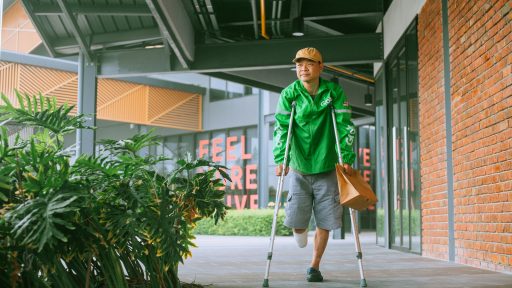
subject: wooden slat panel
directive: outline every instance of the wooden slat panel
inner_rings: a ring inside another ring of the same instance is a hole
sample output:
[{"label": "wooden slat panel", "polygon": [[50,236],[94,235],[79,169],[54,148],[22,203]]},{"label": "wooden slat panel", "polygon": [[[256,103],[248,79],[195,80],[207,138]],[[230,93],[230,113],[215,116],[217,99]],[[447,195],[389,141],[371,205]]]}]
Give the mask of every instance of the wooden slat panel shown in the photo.
[{"label": "wooden slat panel", "polygon": [[147,90],[145,86],[139,85],[139,87],[128,94],[98,109],[97,113],[99,119],[111,120],[132,123],[146,123]]},{"label": "wooden slat panel", "polygon": [[168,89],[156,87],[150,87],[148,94],[148,120],[150,121],[159,117],[165,114],[176,106],[183,102],[194,95],[191,93]]},{"label": "wooden slat panel", "polygon": [[187,101],[166,114],[151,122],[150,124],[160,126],[190,130],[201,130],[201,114],[201,95],[196,94]]},{"label": "wooden slat panel", "polygon": [[13,103],[17,103],[17,100],[15,100],[15,95],[14,90],[18,88],[19,72],[19,64],[12,63],[8,62],[0,62],[0,92],[4,93]]},{"label": "wooden slat panel", "polygon": [[1,32],[2,37],[0,37],[2,41],[0,45],[0,49],[5,50],[15,51],[19,53],[29,53],[42,42],[34,27],[22,6],[21,1],[17,1],[5,11],[4,10],[3,21],[0,25],[3,28]]},{"label": "wooden slat panel", "polygon": [[52,91],[48,92],[48,94],[56,97],[58,105],[68,104],[68,106],[73,105],[75,106],[70,113],[76,116],[77,110],[77,106],[76,108],[77,103],[78,93],[78,77],[76,77]]},{"label": "wooden slat panel", "polygon": [[[98,112],[97,117],[99,119],[183,129],[196,131],[201,129],[201,95],[168,89],[109,79],[98,79]],[[76,73],[66,72],[52,69],[7,62],[0,62],[0,91],[7,95],[16,106],[17,102],[14,97],[14,89],[32,96],[41,93],[47,96],[55,96],[59,105],[66,103],[75,106],[71,113],[76,114],[76,107],[78,91],[78,78]]]},{"label": "wooden slat panel", "polygon": [[107,79],[99,79],[98,83],[97,92],[98,96],[97,97],[97,105],[98,109],[102,109],[104,105],[108,105],[117,99],[121,98],[135,90],[144,85],[141,85],[123,81]]},{"label": "wooden slat panel", "polygon": [[24,93],[31,95],[37,95],[40,93],[47,96],[49,92],[64,84],[72,80],[77,77],[76,73],[67,72],[59,71],[59,70],[43,68],[29,65],[21,65],[20,70],[20,74],[19,90]]}]

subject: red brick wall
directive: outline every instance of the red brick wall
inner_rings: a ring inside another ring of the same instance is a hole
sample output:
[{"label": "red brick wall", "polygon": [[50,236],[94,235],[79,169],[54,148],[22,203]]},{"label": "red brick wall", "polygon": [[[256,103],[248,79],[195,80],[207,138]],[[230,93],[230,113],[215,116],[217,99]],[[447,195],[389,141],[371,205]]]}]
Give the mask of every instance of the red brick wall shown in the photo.
[{"label": "red brick wall", "polygon": [[[450,0],[448,9],[449,21],[451,80],[453,147],[456,262],[487,269],[512,272],[512,70],[512,3],[508,0],[483,1]],[[420,123],[422,195],[423,231],[423,255],[447,260],[446,175],[443,70],[441,0],[427,0],[418,17]]]},{"label": "red brick wall", "polygon": [[425,256],[448,260],[448,232],[447,199],[446,156],[446,137],[444,104],[443,59],[441,9],[441,0],[436,1],[426,1],[420,12],[418,19],[418,40],[419,98],[420,145],[421,153],[421,184],[422,190],[421,194],[422,210],[422,252]]},{"label": "red brick wall", "polygon": [[511,73],[512,61],[512,2],[508,0],[480,1],[450,0],[448,5],[450,45],[453,144],[455,213],[455,230],[456,262],[498,271],[512,271],[512,77]]}]

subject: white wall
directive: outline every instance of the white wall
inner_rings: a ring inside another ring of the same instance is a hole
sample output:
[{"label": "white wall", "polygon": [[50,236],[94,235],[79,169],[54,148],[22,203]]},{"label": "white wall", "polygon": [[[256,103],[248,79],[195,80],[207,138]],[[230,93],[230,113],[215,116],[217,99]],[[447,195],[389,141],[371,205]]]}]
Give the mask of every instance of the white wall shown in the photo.
[{"label": "white wall", "polygon": [[[384,29],[383,33],[384,49],[384,58],[387,57],[407,28],[419,12],[425,3],[425,0],[394,0],[388,9],[383,18]],[[382,62],[374,63],[374,76],[378,73],[382,66]],[[382,32],[382,24],[378,26],[377,32]]]},{"label": "white wall", "polygon": [[176,82],[203,87],[207,88],[209,85],[209,77],[205,75],[194,73],[161,73],[163,74],[159,74],[150,76],[150,78],[153,78],[168,81]]},{"label": "white wall", "polygon": [[234,127],[257,125],[258,121],[258,96],[248,96],[244,97],[213,102],[205,101],[203,103],[203,129],[207,131],[209,130],[224,129]]},{"label": "white wall", "polygon": [[393,0],[383,19],[384,27],[384,58],[386,58],[412,21],[420,11],[426,0]]}]

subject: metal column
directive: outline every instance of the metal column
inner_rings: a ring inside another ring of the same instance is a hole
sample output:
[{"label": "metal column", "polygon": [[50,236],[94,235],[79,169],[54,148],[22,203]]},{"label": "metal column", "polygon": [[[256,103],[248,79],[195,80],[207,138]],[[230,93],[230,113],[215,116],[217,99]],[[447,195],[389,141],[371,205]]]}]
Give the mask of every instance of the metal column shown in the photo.
[{"label": "metal column", "polygon": [[265,123],[265,114],[267,113],[266,104],[268,107],[268,92],[264,92],[260,90],[259,94],[258,103],[258,148],[259,152],[258,159],[258,208],[267,208],[269,200],[268,187],[268,175],[267,171],[268,167],[268,156],[267,156],[269,149],[268,145],[269,125],[268,123]]},{"label": "metal column", "polygon": [[[96,77],[97,73],[97,65],[92,61],[88,60],[81,51],[79,55],[78,80],[78,90],[77,109],[79,114],[84,114],[86,119],[85,126],[96,126],[96,107],[97,85],[97,81]],[[77,157],[82,154],[95,155],[95,145],[96,135],[95,130],[87,129],[78,129],[76,135]]]}]

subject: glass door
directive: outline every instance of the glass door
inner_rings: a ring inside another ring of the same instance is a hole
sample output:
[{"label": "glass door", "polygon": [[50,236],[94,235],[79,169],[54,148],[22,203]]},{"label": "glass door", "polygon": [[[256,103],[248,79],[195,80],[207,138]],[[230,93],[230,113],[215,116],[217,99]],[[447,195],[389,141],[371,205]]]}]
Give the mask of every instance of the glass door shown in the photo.
[{"label": "glass door", "polygon": [[417,79],[418,72],[417,67],[417,42],[415,24],[406,34],[398,44],[396,50],[391,56],[387,66],[387,96],[388,102],[387,106],[388,122],[388,154],[390,158],[388,165],[389,184],[388,184],[390,244],[393,248],[421,253],[420,191],[420,178],[419,149]]},{"label": "glass door", "polygon": [[410,245],[409,249],[414,252],[421,253],[421,213],[420,180],[420,153],[419,130],[419,113],[418,90],[418,51],[416,25],[414,22],[413,25],[408,31],[405,37],[406,54],[407,108],[407,127],[405,136],[407,163],[407,196],[409,215],[409,239]]},{"label": "glass door", "polygon": [[406,192],[405,188],[406,182],[403,172],[405,168],[404,141],[402,141],[404,133],[403,132],[406,127],[404,120],[406,121],[406,111],[404,111],[404,106],[405,90],[403,86],[406,82],[402,81],[406,72],[400,70],[405,65],[402,63],[406,49],[402,49],[397,58],[395,58],[389,67],[389,74],[388,94],[389,99],[388,112],[390,141],[388,145],[391,158],[389,170],[390,176],[389,198],[390,232],[390,238],[391,246],[398,247],[409,247],[407,239],[403,239],[407,229],[404,217],[404,209],[405,203],[403,202]]}]

